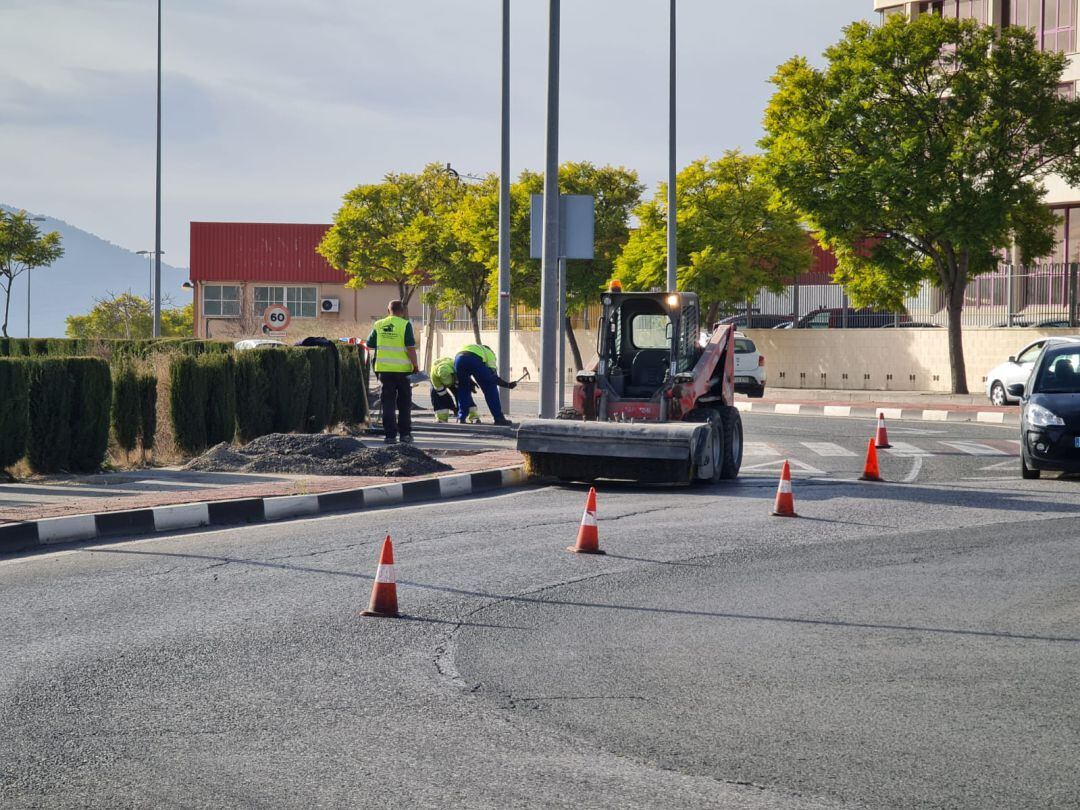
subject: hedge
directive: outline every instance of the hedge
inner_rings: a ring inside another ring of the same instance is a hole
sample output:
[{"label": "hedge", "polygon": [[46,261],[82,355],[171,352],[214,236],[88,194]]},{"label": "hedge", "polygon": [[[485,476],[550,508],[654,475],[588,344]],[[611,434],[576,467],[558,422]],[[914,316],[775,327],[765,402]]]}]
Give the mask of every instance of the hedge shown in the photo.
[{"label": "hedge", "polygon": [[207,393],[206,376],[193,355],[177,355],[170,364],[170,393],[169,410],[176,446],[183,451],[193,455],[205,449],[207,445],[207,432],[206,405]]},{"label": "hedge", "polygon": [[140,382],[137,374],[130,364],[124,364],[118,369],[113,382],[113,407],[112,422],[114,436],[119,447],[128,454],[137,446],[140,433],[141,411],[141,397]]},{"label": "hedge", "polygon": [[227,354],[207,353],[198,356],[196,360],[197,367],[205,377],[206,385],[205,411],[206,417],[206,440],[208,445],[212,446],[222,442],[232,442],[236,428],[236,393],[233,358]]},{"label": "hedge", "polygon": [[66,359],[51,358],[38,360],[28,364],[30,401],[34,403],[29,412],[29,432],[27,446],[27,457],[32,470],[42,473],[57,472],[67,468],[71,445],[71,421],[73,384]]},{"label": "hedge", "polygon": [[186,338],[118,339],[79,338],[0,338],[0,356],[30,357],[37,356],[103,356],[114,362],[127,358],[145,358],[157,353],[180,353],[198,355],[208,353],[229,354],[234,346],[230,341],[202,340]]},{"label": "hedge", "polygon": [[144,453],[154,448],[157,423],[157,377],[151,373],[146,373],[138,376],[138,384],[140,407],[140,418],[139,423],[141,444]]},{"label": "hedge", "polygon": [[339,389],[339,420],[351,423],[360,423],[366,419],[368,410],[365,383],[367,371],[363,364],[359,347],[355,346],[344,346],[340,348],[341,366],[341,379]]},{"label": "hedge", "polygon": [[321,432],[332,423],[337,406],[336,362],[331,350],[327,348],[313,347],[300,349],[310,370],[310,386],[304,422],[301,429],[305,432]]},{"label": "hedge", "polygon": [[0,470],[15,463],[25,455],[29,428],[29,385],[27,361],[13,358],[0,358],[0,402],[3,406],[0,410]]},{"label": "hedge", "polygon": [[71,425],[70,435],[71,442],[68,460],[68,470],[80,472],[90,472],[100,468],[108,448],[109,429],[113,390],[109,367],[106,361],[96,358],[75,357],[66,359],[72,383]]},{"label": "hedge", "polygon": [[245,443],[273,431],[274,423],[274,413],[270,399],[270,379],[264,357],[270,350],[258,349],[239,352],[236,361],[236,395],[237,431],[240,440]]}]

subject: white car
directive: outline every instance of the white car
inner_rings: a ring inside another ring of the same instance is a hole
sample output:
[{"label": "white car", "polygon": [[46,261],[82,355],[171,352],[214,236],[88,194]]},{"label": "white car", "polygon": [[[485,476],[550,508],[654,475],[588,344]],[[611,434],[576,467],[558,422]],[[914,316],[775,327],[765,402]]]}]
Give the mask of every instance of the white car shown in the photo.
[{"label": "white car", "polygon": [[734,352],[735,364],[735,392],[743,393],[752,398],[760,398],[764,396],[766,378],[765,369],[765,359],[752,340],[740,332],[736,332]]},{"label": "white car", "polygon": [[1009,357],[1007,361],[990,370],[987,375],[987,395],[992,405],[999,406],[1016,403],[1019,399],[1009,396],[1008,389],[1011,384],[1025,383],[1047,339],[1041,338],[1024,346],[1017,355]]},{"label": "white car", "polygon": [[286,344],[282,341],[274,339],[254,338],[241,340],[236,342],[234,348],[240,351],[256,349],[277,346],[285,346]]}]

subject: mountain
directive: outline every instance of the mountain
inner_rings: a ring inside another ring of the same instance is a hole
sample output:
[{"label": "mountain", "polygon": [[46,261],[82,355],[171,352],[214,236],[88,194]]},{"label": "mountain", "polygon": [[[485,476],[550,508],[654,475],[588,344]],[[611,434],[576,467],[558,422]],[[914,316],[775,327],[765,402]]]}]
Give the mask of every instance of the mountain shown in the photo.
[{"label": "mountain", "polygon": [[[139,255],[61,220],[45,216],[45,221],[36,223],[41,232],[60,231],[65,252],[63,257],[51,266],[32,270],[17,277],[12,291],[8,332],[12,337],[25,337],[27,329],[27,276],[30,276],[31,332],[34,337],[64,337],[66,316],[88,313],[97,299],[129,291],[144,298],[149,296],[152,271],[150,257]],[[187,269],[173,267],[162,262],[161,269],[164,306],[183,306],[191,300],[191,293],[181,287],[189,274]],[[0,322],[2,318],[3,294],[0,290]],[[0,203],[0,208],[10,211],[19,210]]]}]

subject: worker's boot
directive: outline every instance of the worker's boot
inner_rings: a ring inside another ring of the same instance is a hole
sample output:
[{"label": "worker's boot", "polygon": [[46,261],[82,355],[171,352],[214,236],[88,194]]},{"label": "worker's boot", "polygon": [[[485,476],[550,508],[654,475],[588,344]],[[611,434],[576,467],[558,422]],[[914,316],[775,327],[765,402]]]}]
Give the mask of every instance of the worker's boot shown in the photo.
[{"label": "worker's boot", "polygon": [[505,417],[501,417],[494,420],[494,424],[498,426],[512,426],[513,422]]},{"label": "worker's boot", "polygon": [[436,411],[436,416],[437,422],[444,423],[449,423],[450,412],[448,409],[444,409]]},{"label": "worker's boot", "polygon": [[478,412],[476,408],[473,408],[468,411],[467,422],[470,424],[480,424],[481,422]]}]

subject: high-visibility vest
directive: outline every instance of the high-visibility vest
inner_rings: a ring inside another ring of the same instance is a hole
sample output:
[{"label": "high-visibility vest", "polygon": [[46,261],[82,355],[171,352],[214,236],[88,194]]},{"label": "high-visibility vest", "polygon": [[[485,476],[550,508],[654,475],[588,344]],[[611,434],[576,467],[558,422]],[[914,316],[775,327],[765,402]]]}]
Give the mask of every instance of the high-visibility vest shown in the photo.
[{"label": "high-visibility vest", "polygon": [[407,319],[391,315],[376,322],[373,328],[376,333],[376,359],[374,368],[376,372],[388,372],[411,373],[413,369],[413,364],[408,354],[405,344],[405,338],[406,328],[409,323]]},{"label": "high-visibility vest", "polygon": [[497,370],[496,356],[493,351],[484,346],[476,344],[471,344],[462,348],[459,353],[469,352],[481,358],[487,366],[493,370]]},{"label": "high-visibility vest", "polygon": [[430,375],[430,380],[433,387],[440,393],[447,388],[455,386],[455,372],[452,358],[439,358],[433,363]]}]

